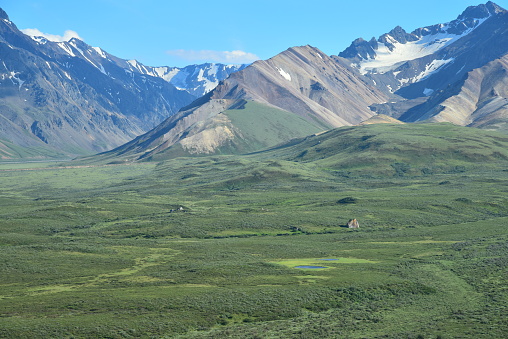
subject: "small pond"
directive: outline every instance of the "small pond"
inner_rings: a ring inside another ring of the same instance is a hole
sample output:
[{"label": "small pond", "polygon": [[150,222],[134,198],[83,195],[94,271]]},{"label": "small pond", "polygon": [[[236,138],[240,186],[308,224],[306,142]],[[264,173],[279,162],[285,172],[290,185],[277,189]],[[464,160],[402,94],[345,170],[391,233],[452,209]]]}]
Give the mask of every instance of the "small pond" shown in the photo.
[{"label": "small pond", "polygon": [[300,266],[295,266],[295,268],[310,269],[322,269],[327,268],[329,267],[317,266],[311,266],[307,265],[304,265]]}]

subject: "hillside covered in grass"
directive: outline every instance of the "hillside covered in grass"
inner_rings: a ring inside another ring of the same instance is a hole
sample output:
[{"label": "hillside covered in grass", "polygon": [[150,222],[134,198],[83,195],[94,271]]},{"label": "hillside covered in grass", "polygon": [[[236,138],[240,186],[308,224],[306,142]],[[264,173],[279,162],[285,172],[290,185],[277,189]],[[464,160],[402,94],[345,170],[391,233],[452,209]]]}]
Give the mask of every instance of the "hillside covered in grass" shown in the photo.
[{"label": "hillside covered in grass", "polygon": [[417,175],[458,171],[479,166],[496,166],[508,160],[508,137],[504,134],[457,126],[447,123],[438,124],[379,124],[339,128],[321,134],[310,136],[259,154],[260,157],[283,159],[295,162],[312,163],[321,168],[328,168],[333,171],[345,171],[350,174],[377,175]]}]

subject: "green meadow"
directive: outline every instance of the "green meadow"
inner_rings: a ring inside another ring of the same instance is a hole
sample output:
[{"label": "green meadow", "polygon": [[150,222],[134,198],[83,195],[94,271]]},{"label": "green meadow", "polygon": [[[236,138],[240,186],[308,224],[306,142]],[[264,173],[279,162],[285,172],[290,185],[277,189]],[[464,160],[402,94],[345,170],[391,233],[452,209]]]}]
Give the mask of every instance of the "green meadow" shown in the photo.
[{"label": "green meadow", "polygon": [[[329,144],[329,134],[303,140],[312,143],[305,154],[282,147],[249,156],[214,156],[118,165],[73,166],[72,162],[33,165],[0,164],[0,338],[478,338],[504,338],[508,332],[508,161],[503,157],[504,138],[477,140],[478,132],[464,132],[464,152],[447,161],[450,152],[423,158],[387,149],[381,132],[391,132],[389,127],[362,128],[376,143],[363,149],[376,157],[378,165],[367,171],[368,163],[352,162],[352,158],[338,157],[342,143]],[[423,151],[448,145],[447,140],[435,142],[429,138]],[[360,229],[347,229],[346,222],[354,217],[360,222]],[[489,157],[475,150],[486,148],[500,153]],[[457,144],[461,143],[454,130],[448,132]],[[325,268],[307,269],[296,266],[321,266]],[[399,149],[413,147],[408,140]]]}]

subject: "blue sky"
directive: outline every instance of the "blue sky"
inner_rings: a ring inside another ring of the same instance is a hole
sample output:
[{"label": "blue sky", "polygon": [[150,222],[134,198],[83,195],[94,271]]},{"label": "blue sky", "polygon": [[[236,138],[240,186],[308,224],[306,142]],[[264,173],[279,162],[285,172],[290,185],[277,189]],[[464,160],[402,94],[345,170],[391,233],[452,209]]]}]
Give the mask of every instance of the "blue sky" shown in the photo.
[{"label": "blue sky", "polygon": [[[207,62],[239,63],[250,62],[257,58],[267,59],[290,47],[308,44],[317,47],[327,54],[337,54],[358,37],[368,38],[377,37],[398,25],[409,31],[421,27],[453,20],[468,6],[486,3],[488,0],[427,0],[418,2],[397,0],[355,0],[286,1],[280,0],[233,1],[225,0],[208,1],[196,0],[93,0],[81,1],[59,0],[1,0],[0,5],[20,29],[37,29],[44,33],[62,37],[67,31],[67,37],[77,35],[90,45],[102,48],[112,54],[125,59],[135,59],[149,66],[179,66]],[[508,9],[508,0],[497,0],[496,4]]]}]

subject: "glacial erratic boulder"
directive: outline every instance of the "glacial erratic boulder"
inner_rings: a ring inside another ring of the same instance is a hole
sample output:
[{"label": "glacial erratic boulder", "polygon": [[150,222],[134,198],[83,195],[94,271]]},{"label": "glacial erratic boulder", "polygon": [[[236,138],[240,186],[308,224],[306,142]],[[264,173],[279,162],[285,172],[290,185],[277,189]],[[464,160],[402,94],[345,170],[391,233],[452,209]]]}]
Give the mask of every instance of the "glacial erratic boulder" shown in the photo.
[{"label": "glacial erratic boulder", "polygon": [[359,228],[359,224],[357,220],[358,219],[350,219],[347,224],[348,228],[352,228],[356,229]]}]

